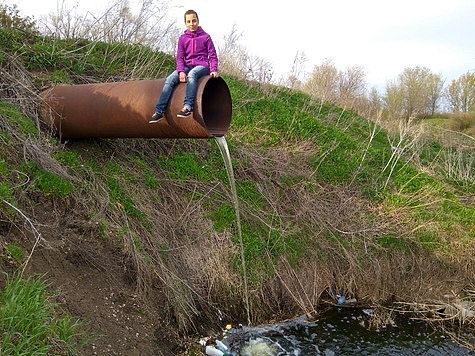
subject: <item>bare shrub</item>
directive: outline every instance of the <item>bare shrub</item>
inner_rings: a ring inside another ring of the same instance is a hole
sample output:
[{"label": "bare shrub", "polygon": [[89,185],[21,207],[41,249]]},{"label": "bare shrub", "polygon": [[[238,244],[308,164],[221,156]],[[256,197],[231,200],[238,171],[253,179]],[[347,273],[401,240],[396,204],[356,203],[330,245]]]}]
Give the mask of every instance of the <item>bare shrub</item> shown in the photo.
[{"label": "bare shrub", "polygon": [[292,89],[300,90],[303,85],[303,78],[305,74],[304,72],[305,64],[308,60],[304,52],[297,52],[295,56],[290,70],[287,74],[287,78],[281,78],[281,84]]},{"label": "bare shrub", "polygon": [[272,80],[274,75],[272,65],[268,60],[256,56],[250,55],[245,47],[239,43],[242,35],[238,30],[235,24],[228,35],[224,37],[224,43],[218,47],[220,62],[220,72],[242,79],[254,81],[261,85],[269,84]]},{"label": "bare shrub", "polygon": [[101,14],[94,14],[90,12],[82,13],[77,12],[77,5],[72,8],[68,7],[66,1],[64,0],[60,4],[57,14],[51,14],[40,26],[41,31],[47,35],[53,36],[64,39],[87,39],[97,42],[133,44],[140,44],[165,51],[170,51],[169,35],[176,35],[175,24],[167,19],[169,2],[165,0],[158,2],[150,0],[143,0],[135,12],[129,0],[117,0]]},{"label": "bare shrub", "polygon": [[239,78],[245,78],[246,74],[246,64],[248,60],[248,55],[244,47],[239,44],[240,38],[242,37],[242,33],[239,32],[235,24],[228,35],[224,37],[224,43],[218,47],[220,63],[220,71]]},{"label": "bare shrub", "polygon": [[[15,105],[24,113],[31,118],[36,119],[35,123],[38,129],[40,127],[40,123],[38,119],[36,101],[37,103],[38,95],[35,90],[34,79],[30,73],[25,68],[22,61],[16,56],[5,53],[1,54],[5,56],[5,60],[2,64],[2,67],[0,79],[0,98]],[[16,132],[12,131],[13,135]]]},{"label": "bare shrub", "polygon": [[462,132],[471,128],[471,127],[475,127],[475,112],[470,112],[472,113],[455,113],[449,116],[448,120],[446,124],[447,128],[451,130],[458,131]]}]

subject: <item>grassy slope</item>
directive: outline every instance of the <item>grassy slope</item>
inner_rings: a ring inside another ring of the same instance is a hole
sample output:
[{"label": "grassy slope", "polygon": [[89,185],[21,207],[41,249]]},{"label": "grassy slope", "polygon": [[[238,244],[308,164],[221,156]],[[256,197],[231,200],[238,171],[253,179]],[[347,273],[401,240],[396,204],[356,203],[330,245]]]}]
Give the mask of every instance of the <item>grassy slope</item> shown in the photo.
[{"label": "grassy slope", "polygon": [[[250,83],[224,76],[233,96],[233,119],[227,138],[233,160],[239,198],[253,323],[318,310],[318,303],[342,293],[365,303],[439,300],[449,292],[461,293],[474,284],[474,265],[475,207],[467,198],[475,192],[473,180],[455,182],[432,176],[419,168],[432,164],[444,148],[437,145],[426,145],[421,149],[419,167],[406,162],[411,153],[395,155],[383,130],[355,114],[327,104],[322,104],[296,91]],[[53,41],[2,31],[2,70],[10,74],[3,77],[5,89],[1,104],[0,213],[3,232],[16,227],[20,232],[25,219],[18,210],[39,224],[49,224],[34,213],[44,205],[64,206],[72,203],[81,209],[68,213],[73,220],[77,214],[86,215],[94,225],[93,236],[121,249],[130,262],[138,291],[152,300],[158,296],[168,318],[182,330],[196,329],[199,323],[214,323],[218,308],[231,320],[245,320],[241,265],[234,212],[224,164],[213,140],[100,140],[60,143],[36,127],[36,93],[51,83],[88,81],[91,76],[102,81],[163,76],[171,67],[172,59],[139,46],[129,47],[82,42]],[[12,258],[15,245],[27,247],[23,241],[2,241],[2,259]],[[27,260],[20,257],[15,263],[19,266]]]}]

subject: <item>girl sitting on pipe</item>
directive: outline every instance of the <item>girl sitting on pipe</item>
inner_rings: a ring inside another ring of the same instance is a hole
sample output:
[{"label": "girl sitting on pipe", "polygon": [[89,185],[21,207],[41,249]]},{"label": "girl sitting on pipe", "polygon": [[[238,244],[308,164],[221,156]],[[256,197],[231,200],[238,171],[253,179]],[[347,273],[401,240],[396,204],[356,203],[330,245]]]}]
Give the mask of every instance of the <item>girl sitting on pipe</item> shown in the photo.
[{"label": "girl sitting on pipe", "polygon": [[176,70],[169,75],[166,79],[160,96],[156,105],[154,113],[148,123],[156,123],[163,119],[167,105],[174,88],[180,82],[186,82],[186,92],[183,107],[176,117],[186,118],[190,116],[193,110],[193,105],[198,85],[198,80],[205,75],[210,75],[213,77],[218,77],[218,56],[213,42],[210,36],[199,25],[199,21],[198,14],[193,10],[189,10],[185,12],[184,18],[186,27],[185,32],[179,37],[178,42],[176,58]]}]

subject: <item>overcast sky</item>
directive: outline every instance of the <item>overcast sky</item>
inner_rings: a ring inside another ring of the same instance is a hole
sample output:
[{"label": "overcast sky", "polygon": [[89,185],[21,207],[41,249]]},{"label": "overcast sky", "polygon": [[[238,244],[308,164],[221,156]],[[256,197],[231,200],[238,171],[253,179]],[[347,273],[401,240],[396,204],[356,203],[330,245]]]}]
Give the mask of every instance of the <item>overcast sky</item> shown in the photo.
[{"label": "overcast sky", "polygon": [[[305,53],[307,72],[329,58],[340,71],[352,66],[360,66],[365,70],[368,87],[375,86],[382,90],[388,81],[393,80],[406,68],[418,66],[427,67],[434,73],[439,74],[448,82],[469,71],[475,70],[475,0],[401,0],[397,1],[371,0],[336,0],[328,1],[310,0],[281,2],[262,0],[239,0],[231,1],[219,0],[183,1],[171,1],[170,16],[184,29],[183,14],[188,8],[198,11],[201,26],[212,36],[216,44],[222,43],[223,37],[229,35],[234,24],[241,35],[240,42],[250,54],[264,59],[272,64],[276,77],[288,74],[297,53]],[[21,12],[36,19],[49,13],[56,13],[57,0],[0,0],[7,4],[16,3]],[[78,9],[98,14],[112,2],[108,0],[65,0],[66,4],[77,5]]]}]

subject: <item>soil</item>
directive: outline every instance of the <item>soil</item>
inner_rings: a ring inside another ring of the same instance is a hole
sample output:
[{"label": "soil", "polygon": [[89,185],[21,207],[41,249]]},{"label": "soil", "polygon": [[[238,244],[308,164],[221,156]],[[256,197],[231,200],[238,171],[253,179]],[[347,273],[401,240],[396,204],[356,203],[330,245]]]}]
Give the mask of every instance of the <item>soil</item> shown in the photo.
[{"label": "soil", "polygon": [[[170,325],[165,322],[159,306],[149,305],[137,295],[134,282],[134,273],[127,266],[127,260],[120,250],[119,246],[115,246],[108,240],[97,237],[97,230],[90,221],[78,219],[78,214],[71,214],[71,207],[58,214],[57,207],[41,205],[35,217],[38,234],[28,234],[12,225],[3,223],[0,227],[0,234],[5,237],[4,242],[22,241],[27,255],[33,248],[35,241],[41,233],[40,243],[36,246],[25,270],[28,274],[43,275],[55,296],[53,301],[58,303],[60,311],[66,312],[73,318],[84,322],[84,331],[92,338],[85,348],[81,349],[80,355],[180,355],[180,338]],[[1,270],[12,271],[16,268],[13,263],[4,260]],[[62,217],[55,222],[50,222],[53,215]]]}]

